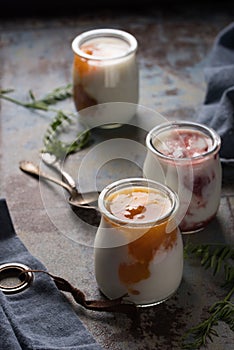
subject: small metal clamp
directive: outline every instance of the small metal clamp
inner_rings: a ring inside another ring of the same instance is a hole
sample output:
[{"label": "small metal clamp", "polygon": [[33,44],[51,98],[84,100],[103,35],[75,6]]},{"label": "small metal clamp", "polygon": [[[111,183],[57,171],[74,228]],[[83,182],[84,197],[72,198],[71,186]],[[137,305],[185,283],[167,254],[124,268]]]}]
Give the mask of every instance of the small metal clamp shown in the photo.
[{"label": "small metal clamp", "polygon": [[7,263],[0,265],[0,290],[6,294],[14,294],[20,292],[29,287],[33,280],[33,273],[31,272],[29,267],[25,265],[20,263],[16,263],[12,262],[13,263]]}]

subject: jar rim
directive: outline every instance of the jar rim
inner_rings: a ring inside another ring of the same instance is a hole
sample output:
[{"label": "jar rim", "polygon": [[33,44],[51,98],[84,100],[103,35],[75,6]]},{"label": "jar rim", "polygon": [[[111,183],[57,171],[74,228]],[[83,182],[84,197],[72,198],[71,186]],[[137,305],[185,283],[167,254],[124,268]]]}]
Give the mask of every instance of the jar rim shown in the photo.
[{"label": "jar rim", "polygon": [[[101,192],[99,196],[98,203],[99,208],[100,212],[112,221],[118,224],[122,225],[126,225],[129,227],[148,227],[154,225],[159,224],[163,222],[170,217],[176,214],[179,207],[179,200],[178,196],[174,190],[165,185],[154,180],[143,178],[137,177],[139,178],[127,178],[116,181],[106,186]],[[140,222],[132,222],[128,219],[121,219],[117,217],[109,211],[106,205],[106,199],[113,191],[117,191],[126,188],[126,189],[130,187],[137,187],[157,189],[169,198],[171,202],[171,206],[169,210],[165,214],[158,218],[146,221]]]},{"label": "jar rim", "polygon": [[[165,122],[158,125],[149,131],[146,137],[146,144],[147,148],[151,150],[155,154],[161,158],[167,160],[178,162],[182,162],[198,160],[203,159],[219,151],[221,144],[221,139],[215,130],[201,123],[189,121],[185,121],[181,120],[182,121]],[[153,144],[153,139],[162,132],[166,131],[170,129],[179,129],[182,128],[190,128],[204,133],[204,134],[212,139],[212,147],[208,150],[196,156],[179,158],[166,155],[159,151]]]},{"label": "jar rim", "polygon": [[[102,29],[95,29],[84,32],[78,35],[73,39],[72,44],[72,49],[74,53],[83,58],[95,61],[110,61],[123,58],[128,56],[133,53],[137,50],[138,44],[136,38],[131,34],[125,31],[117,29],[108,28],[104,28]],[[80,47],[84,42],[93,38],[100,37],[104,37],[102,36],[109,37],[113,37],[121,39],[129,44],[129,48],[126,52],[116,56],[112,57],[105,58],[98,56],[93,56],[86,53],[80,49]]]}]

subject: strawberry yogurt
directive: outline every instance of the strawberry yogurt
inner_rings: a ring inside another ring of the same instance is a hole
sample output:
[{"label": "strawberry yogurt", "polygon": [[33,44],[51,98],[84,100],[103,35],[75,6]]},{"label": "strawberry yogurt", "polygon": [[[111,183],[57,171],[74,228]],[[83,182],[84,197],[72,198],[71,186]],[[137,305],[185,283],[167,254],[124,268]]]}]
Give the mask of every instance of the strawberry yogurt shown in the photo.
[{"label": "strawberry yogurt", "polygon": [[201,124],[190,122],[179,121],[181,122],[164,123],[156,127],[147,134],[146,143],[148,151],[146,157],[143,168],[144,176],[165,183],[178,193],[180,201],[180,228],[182,233],[186,233],[198,231],[204,228],[215,216],[218,210],[220,201],[222,176],[220,160],[219,161],[220,138],[215,131]]},{"label": "strawberry yogurt", "polygon": [[[86,114],[81,113],[81,119],[91,127],[118,123],[120,118],[121,123],[127,122],[131,119],[135,112],[135,106],[138,102],[139,88],[138,66],[136,60],[137,41],[132,35],[124,31],[113,29],[96,29],[82,33],[75,38],[72,43],[72,48],[74,53],[73,70],[73,91],[74,103],[78,112],[89,107],[112,102],[126,102],[126,110],[121,112],[115,105],[113,109],[96,107],[90,110],[92,117],[88,119]],[[129,103],[133,105],[127,105]]]},{"label": "strawberry yogurt", "polygon": [[118,181],[105,188],[99,196],[99,208],[102,214],[102,219],[95,238],[95,271],[97,283],[100,289],[106,297],[113,299],[125,296],[127,300],[131,301],[140,306],[147,306],[161,303],[172,295],[180,285],[183,269],[183,245],[181,235],[175,221],[175,217],[178,207],[178,198],[174,192],[165,186],[156,182],[140,178],[132,178]]}]

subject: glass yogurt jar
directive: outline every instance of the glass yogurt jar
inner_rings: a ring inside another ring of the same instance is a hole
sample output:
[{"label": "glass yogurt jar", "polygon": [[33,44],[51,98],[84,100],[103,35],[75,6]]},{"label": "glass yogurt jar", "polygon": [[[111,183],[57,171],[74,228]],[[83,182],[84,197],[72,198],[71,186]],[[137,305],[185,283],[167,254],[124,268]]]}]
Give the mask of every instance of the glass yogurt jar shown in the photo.
[{"label": "glass yogurt jar", "polygon": [[99,208],[102,215],[101,221],[95,237],[95,271],[97,284],[104,295],[110,299],[126,296],[126,299],[135,303],[139,306],[149,306],[163,302],[177,290],[181,282],[183,270],[183,245],[180,231],[176,223],[176,215],[179,203],[176,193],[167,187],[154,181],[141,178],[129,178],[113,182],[101,192],[99,199]]},{"label": "glass yogurt jar", "polygon": [[219,135],[212,129],[204,125],[198,123],[182,121],[162,123],[154,128],[148,133],[146,139],[147,153],[143,168],[144,176],[166,184],[178,194],[180,202],[180,228],[183,233],[189,233],[199,231],[205,227],[215,216],[218,210],[220,202],[222,178],[221,165],[219,157],[219,151],[221,143]]},{"label": "glass yogurt jar", "polygon": [[[74,53],[73,68],[73,93],[74,103],[78,112],[89,107],[96,106],[90,109],[91,117],[87,119],[87,113],[81,113],[81,118],[91,127],[112,124],[127,122],[132,118],[135,112],[139,97],[139,78],[138,65],[136,59],[136,53],[138,45],[137,41],[134,36],[127,32],[121,30],[104,28],[91,30],[83,33],[74,38],[72,42],[72,48]],[[126,103],[125,109],[119,108],[115,105],[113,109],[108,103],[115,102]],[[107,103],[106,106],[101,105]]]}]

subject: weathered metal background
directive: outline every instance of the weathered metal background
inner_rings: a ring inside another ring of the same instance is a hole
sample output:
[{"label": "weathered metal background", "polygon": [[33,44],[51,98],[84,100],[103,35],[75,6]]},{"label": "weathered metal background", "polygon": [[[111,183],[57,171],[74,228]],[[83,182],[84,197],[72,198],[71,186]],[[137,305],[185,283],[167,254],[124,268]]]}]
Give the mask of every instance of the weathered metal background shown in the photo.
[{"label": "weathered metal background", "polygon": [[[20,100],[26,100],[28,91],[32,89],[36,97],[40,97],[55,88],[71,82],[72,57],[71,40],[82,31],[97,27],[114,27],[128,31],[135,35],[139,43],[138,56],[140,71],[140,104],[144,107],[160,113],[166,118],[196,120],[196,113],[203,101],[206,87],[203,74],[203,68],[209,51],[218,32],[232,20],[232,15],[225,11],[191,16],[191,12],[174,15],[157,10],[141,14],[119,13],[104,11],[87,14],[80,14],[75,17],[43,19],[23,19],[2,21],[0,25],[1,36],[0,43],[0,66],[1,88],[15,88],[12,96]],[[17,233],[30,251],[34,255],[45,265],[50,272],[65,278],[85,292],[89,298],[101,298],[94,277],[92,242],[97,226],[85,223],[77,217],[66,202],[67,194],[57,186],[43,181],[39,182],[20,171],[18,166],[21,159],[32,160],[36,163],[40,162],[39,152],[43,145],[42,138],[53,114],[34,112],[6,101],[1,100],[0,168],[1,172],[0,196],[6,198]],[[139,311],[139,319],[134,322],[125,316],[84,311],[81,307],[74,305],[77,314],[104,349],[123,350],[164,349],[162,350],[180,349],[180,338],[184,331],[206,317],[209,305],[225,295],[218,279],[202,269],[197,261],[185,261],[184,275],[180,288],[174,296],[163,304]],[[232,181],[224,181],[220,208],[217,217],[204,231],[191,236],[191,241],[202,242],[234,242],[234,189]],[[97,187],[101,187],[117,178],[141,175],[141,168],[144,158],[144,149],[141,154],[136,154],[133,163],[123,159],[114,160],[97,170]],[[65,165],[66,169],[76,178],[83,159],[94,146],[113,137],[121,137],[132,138],[143,145],[145,132],[138,134],[129,127],[120,132],[116,130],[109,133],[103,131],[93,132],[91,146],[69,157]],[[207,349],[228,350],[233,346],[233,334],[221,323],[217,328],[220,335]],[[74,111],[74,103],[70,100],[58,105],[70,111]],[[52,170],[43,166],[46,171],[55,174]],[[83,175],[89,177],[89,173]]]}]

